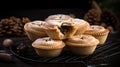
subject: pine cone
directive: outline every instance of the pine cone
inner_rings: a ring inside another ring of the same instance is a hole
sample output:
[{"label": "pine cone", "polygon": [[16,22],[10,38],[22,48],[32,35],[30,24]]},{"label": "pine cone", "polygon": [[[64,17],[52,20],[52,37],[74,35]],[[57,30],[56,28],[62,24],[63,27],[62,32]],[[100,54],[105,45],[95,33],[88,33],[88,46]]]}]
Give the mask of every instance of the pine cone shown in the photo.
[{"label": "pine cone", "polygon": [[99,13],[94,9],[92,9],[88,11],[89,12],[85,14],[84,19],[90,23],[91,25],[95,24],[99,24],[100,18]]},{"label": "pine cone", "polygon": [[98,4],[94,1],[92,3],[92,8],[85,14],[84,19],[90,23],[91,25],[95,24],[99,24],[100,18],[101,20],[101,10]]},{"label": "pine cone", "polygon": [[102,11],[101,18],[101,24],[104,23],[107,25],[105,27],[109,29],[111,29],[108,27],[113,27],[113,31],[114,30],[116,31],[120,29],[119,26],[120,28],[120,24],[118,19],[116,15],[115,16],[115,12],[114,14],[111,10],[105,9]]},{"label": "pine cone", "polygon": [[31,21],[30,20],[29,18],[25,18],[23,19],[17,18],[13,16],[12,17],[4,19],[3,18],[0,22],[0,36],[5,36],[3,35],[12,36],[24,36],[25,35],[24,28],[24,24]]}]

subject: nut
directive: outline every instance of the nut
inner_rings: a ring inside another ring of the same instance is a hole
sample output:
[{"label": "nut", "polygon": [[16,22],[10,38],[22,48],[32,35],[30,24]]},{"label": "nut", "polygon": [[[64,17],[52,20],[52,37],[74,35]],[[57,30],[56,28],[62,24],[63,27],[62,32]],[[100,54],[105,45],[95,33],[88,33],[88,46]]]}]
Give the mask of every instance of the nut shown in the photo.
[{"label": "nut", "polygon": [[3,42],[3,44],[5,47],[9,47],[9,46],[13,45],[13,40],[9,39],[5,39]]},{"label": "nut", "polygon": [[5,61],[11,61],[12,57],[10,54],[6,53],[0,53],[0,60]]}]

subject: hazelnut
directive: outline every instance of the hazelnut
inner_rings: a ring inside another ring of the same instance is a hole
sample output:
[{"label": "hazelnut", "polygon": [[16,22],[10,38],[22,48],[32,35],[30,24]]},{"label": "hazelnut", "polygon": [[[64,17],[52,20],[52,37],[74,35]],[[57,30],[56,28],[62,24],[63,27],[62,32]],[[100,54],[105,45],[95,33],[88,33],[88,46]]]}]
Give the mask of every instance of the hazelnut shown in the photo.
[{"label": "hazelnut", "polygon": [[8,47],[12,45],[13,45],[13,40],[9,39],[5,39],[3,42],[3,46]]},{"label": "hazelnut", "polygon": [[12,60],[12,56],[10,54],[6,53],[0,53],[0,60],[5,61],[11,61]]}]

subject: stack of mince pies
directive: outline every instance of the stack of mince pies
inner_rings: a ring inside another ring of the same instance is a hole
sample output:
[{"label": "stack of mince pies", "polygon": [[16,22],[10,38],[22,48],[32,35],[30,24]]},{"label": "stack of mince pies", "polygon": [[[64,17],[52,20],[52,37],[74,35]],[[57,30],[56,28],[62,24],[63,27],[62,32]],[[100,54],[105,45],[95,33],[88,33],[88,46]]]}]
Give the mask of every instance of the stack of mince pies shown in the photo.
[{"label": "stack of mince pies", "polygon": [[74,18],[68,15],[62,14],[54,14],[56,15],[51,15],[47,17],[44,21],[38,20],[27,23],[24,25],[24,29],[28,37],[32,42],[33,40],[32,46],[35,50],[38,55],[42,57],[56,57],[60,55],[63,49],[63,48],[67,46],[73,54],[80,55],[88,55],[92,54],[95,50],[98,44],[99,45],[103,45],[105,42],[110,31],[101,26],[95,25],[91,25],[86,21],[82,19],[76,18]]}]

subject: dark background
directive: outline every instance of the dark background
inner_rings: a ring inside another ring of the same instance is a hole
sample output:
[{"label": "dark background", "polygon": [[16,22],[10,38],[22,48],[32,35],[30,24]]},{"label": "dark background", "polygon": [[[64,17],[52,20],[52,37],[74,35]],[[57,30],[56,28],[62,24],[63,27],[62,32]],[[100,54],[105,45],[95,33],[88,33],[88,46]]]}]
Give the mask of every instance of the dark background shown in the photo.
[{"label": "dark background", "polygon": [[[25,1],[27,2],[20,0],[22,1],[16,0],[18,1],[6,1],[0,2],[1,3],[0,6],[0,20],[5,18],[9,18],[10,16],[14,16],[19,18],[26,17],[30,18],[32,20],[43,20],[48,16],[52,14],[56,14],[60,13],[67,14],[74,14],[77,16],[75,17],[82,18],[83,18],[84,14],[91,8],[91,1],[93,0],[42,0],[38,1],[40,0],[36,1]],[[114,0],[116,1],[117,4],[116,5],[114,4],[110,5],[112,6],[109,6],[111,3],[116,3],[111,1],[112,0],[107,0],[103,1],[105,0],[101,1],[103,0],[99,1],[98,0],[96,1],[100,4],[101,8],[108,8],[114,11],[115,11],[115,13],[119,15],[119,11],[118,7],[116,7],[118,3],[117,2],[118,1],[120,0]],[[17,59],[17,62],[15,63],[7,63],[7,64],[3,62],[0,62],[0,65],[4,67],[8,66],[19,67],[32,67],[36,65],[31,66],[33,65],[26,64]],[[117,56],[112,59],[111,58],[111,63],[112,61],[113,65],[119,62],[118,60],[118,62],[116,61],[119,57],[119,55]],[[74,65],[70,65],[73,66],[78,66],[80,65],[72,64]],[[41,64],[44,66],[45,66],[45,64]],[[113,5],[114,5],[114,7],[113,9]],[[51,64],[47,65],[48,66]],[[57,64],[56,66],[58,66]]]},{"label": "dark background", "polygon": [[10,0],[10,4],[7,0],[8,4],[5,3],[7,2],[0,2],[2,3],[0,7],[1,7],[0,12],[0,19],[5,18],[7,18],[11,16],[22,17],[28,17],[33,20],[39,19],[43,20],[45,18],[49,15],[54,14],[61,13],[68,14],[72,14],[70,13],[77,15],[77,17],[83,18],[82,17],[87,11],[90,7],[89,4],[90,6],[89,0],[53,0],[55,1],[48,0],[32,1],[26,1],[28,2],[22,1],[18,1],[20,0],[16,1],[15,2],[16,3],[13,3],[14,1],[12,2],[12,4]]}]

